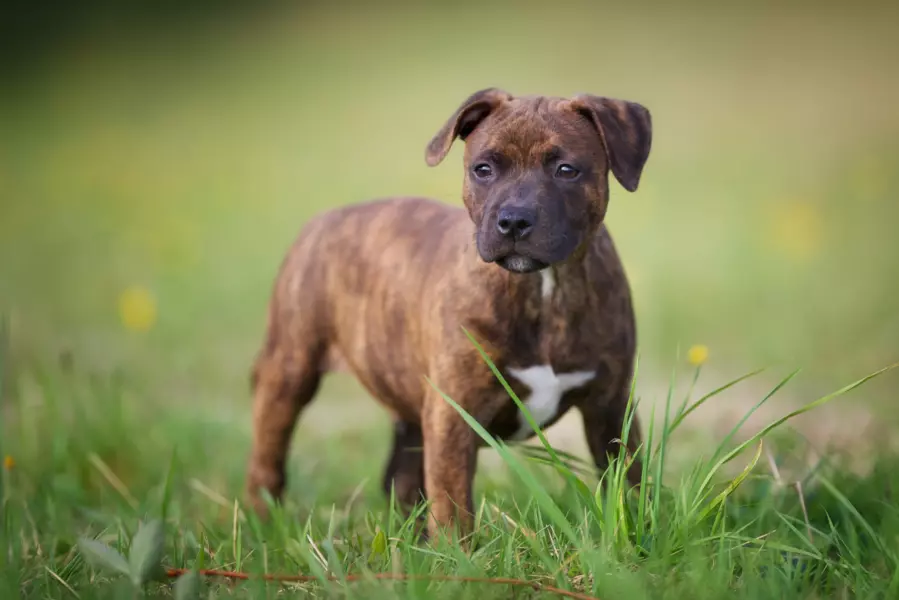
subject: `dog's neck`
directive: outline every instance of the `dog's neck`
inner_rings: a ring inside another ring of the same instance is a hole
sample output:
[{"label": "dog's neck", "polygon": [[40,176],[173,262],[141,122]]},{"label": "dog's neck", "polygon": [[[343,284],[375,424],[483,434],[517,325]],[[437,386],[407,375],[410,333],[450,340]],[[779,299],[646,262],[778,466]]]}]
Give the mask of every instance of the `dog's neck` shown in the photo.
[{"label": "dog's neck", "polygon": [[586,318],[592,313],[593,300],[589,277],[588,256],[584,255],[553,265],[542,270],[524,275],[510,274],[510,293],[505,301],[513,303],[505,308],[510,316],[509,325],[533,345],[534,355],[529,358],[517,357],[517,360],[532,361],[536,364],[554,364],[570,355],[572,340],[577,338],[577,329],[581,329]]},{"label": "dog's neck", "polygon": [[526,274],[504,273],[505,282],[501,284],[504,291],[504,296],[513,302],[518,303],[526,319],[538,322],[548,322],[561,317],[564,322],[573,314],[585,308],[589,303],[589,270],[590,250],[577,253],[563,262],[554,264],[538,271]]},{"label": "dog's neck", "polygon": [[564,262],[552,265],[530,276],[539,279],[539,286],[541,303],[547,307],[564,305],[573,301],[578,304],[583,300],[587,285],[587,273],[586,262],[587,258],[586,253],[581,256],[571,258]]},{"label": "dog's neck", "polygon": [[591,274],[595,251],[592,240],[585,251],[542,270],[524,274],[510,272],[495,264],[484,263],[472,244],[463,282],[469,286],[473,284],[485,291],[486,295],[473,302],[464,304],[472,311],[466,318],[467,326],[474,335],[490,344],[499,344],[502,348],[498,355],[520,367],[559,363],[570,365],[578,362],[570,360],[572,339],[577,339],[584,324],[595,312],[595,300]]}]

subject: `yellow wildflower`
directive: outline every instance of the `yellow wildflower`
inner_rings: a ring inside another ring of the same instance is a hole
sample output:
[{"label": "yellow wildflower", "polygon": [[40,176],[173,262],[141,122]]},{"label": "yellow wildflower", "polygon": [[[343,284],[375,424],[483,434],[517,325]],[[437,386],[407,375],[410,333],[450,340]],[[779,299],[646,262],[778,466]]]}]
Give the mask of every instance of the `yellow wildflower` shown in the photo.
[{"label": "yellow wildflower", "polygon": [[797,262],[804,262],[813,258],[818,252],[822,242],[824,225],[820,209],[811,202],[805,201],[796,201],[786,203],[778,207],[777,211],[772,217],[772,231],[775,242],[788,257]]},{"label": "yellow wildflower", "polygon": [[137,286],[132,286],[123,291],[119,298],[119,311],[121,320],[126,329],[138,332],[146,332],[152,327],[156,319],[156,303],[151,293],[144,288]]},{"label": "yellow wildflower", "polygon": [[5,455],[3,463],[5,470],[12,470],[15,466],[15,461],[11,455]]},{"label": "yellow wildflower", "polygon": [[687,356],[689,362],[695,366],[700,366],[707,360],[709,353],[707,346],[703,345],[694,345],[689,350]]}]

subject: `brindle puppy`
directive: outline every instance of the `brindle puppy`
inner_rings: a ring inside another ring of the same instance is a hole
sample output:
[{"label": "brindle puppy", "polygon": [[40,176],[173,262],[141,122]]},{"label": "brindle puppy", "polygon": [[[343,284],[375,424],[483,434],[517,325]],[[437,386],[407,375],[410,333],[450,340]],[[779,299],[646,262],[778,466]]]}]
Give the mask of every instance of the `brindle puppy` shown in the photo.
[{"label": "brindle puppy", "polygon": [[[568,99],[534,96],[516,97],[495,88],[474,93],[458,108],[426,148],[427,163],[433,167],[443,160],[456,137],[465,140],[463,195],[466,210],[419,198],[392,198],[331,210],[309,221],[290,250],[277,277],[269,309],[266,340],[254,367],[253,447],[248,472],[248,495],[257,510],[265,512],[259,491],[264,488],[279,499],[285,486],[285,460],[299,412],[312,401],[324,372],[347,366],[374,398],[390,410],[395,422],[394,447],[384,477],[385,490],[394,485],[399,499],[408,506],[425,496],[430,502],[429,533],[451,524],[471,530],[472,488],[479,438],[425,377],[501,438],[528,439],[533,433],[463,331],[464,327],[479,340],[543,428],[548,427],[574,405],[582,412],[588,445],[600,470],[622,429],[635,355],[635,323],[627,279],[603,220],[607,210],[610,171],[625,189],[635,192],[651,146],[651,114],[640,104],[588,95]],[[640,425],[635,419],[628,438],[631,451],[640,443]],[[640,466],[628,471],[632,484],[638,482]]]}]

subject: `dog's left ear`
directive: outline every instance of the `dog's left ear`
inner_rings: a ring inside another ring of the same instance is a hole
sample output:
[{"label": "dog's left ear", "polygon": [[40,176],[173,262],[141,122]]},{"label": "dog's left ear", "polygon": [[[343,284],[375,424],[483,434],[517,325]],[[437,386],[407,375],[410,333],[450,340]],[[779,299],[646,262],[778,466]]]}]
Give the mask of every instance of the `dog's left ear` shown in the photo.
[{"label": "dog's left ear", "polygon": [[462,103],[429,143],[426,149],[426,161],[429,166],[436,166],[443,160],[448,153],[456,136],[463,140],[477,127],[477,125],[502,103],[512,99],[511,94],[496,88],[487,88],[474,93]]},{"label": "dog's left ear", "polygon": [[585,94],[572,97],[571,105],[573,109],[590,119],[597,129],[610,164],[611,170],[616,178],[625,189],[631,192],[636,190],[651,148],[652,132],[651,116],[647,108],[637,103]]}]

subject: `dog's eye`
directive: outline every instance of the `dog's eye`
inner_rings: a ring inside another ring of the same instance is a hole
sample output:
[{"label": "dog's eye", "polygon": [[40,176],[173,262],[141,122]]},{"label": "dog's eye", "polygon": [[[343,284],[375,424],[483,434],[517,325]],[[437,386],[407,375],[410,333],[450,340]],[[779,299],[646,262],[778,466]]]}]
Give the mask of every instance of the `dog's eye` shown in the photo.
[{"label": "dog's eye", "polygon": [[581,173],[572,166],[567,164],[562,164],[557,167],[556,173],[556,177],[563,179],[571,180],[576,178]]},{"label": "dog's eye", "polygon": [[485,163],[482,163],[475,166],[473,170],[474,174],[480,179],[487,179],[493,175],[493,170],[491,166]]}]

